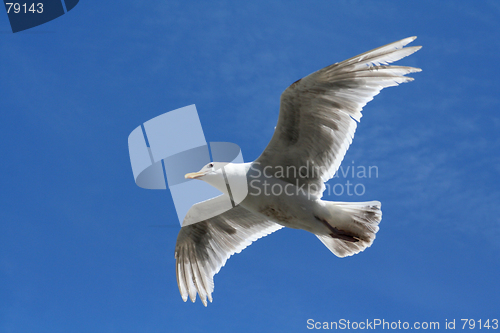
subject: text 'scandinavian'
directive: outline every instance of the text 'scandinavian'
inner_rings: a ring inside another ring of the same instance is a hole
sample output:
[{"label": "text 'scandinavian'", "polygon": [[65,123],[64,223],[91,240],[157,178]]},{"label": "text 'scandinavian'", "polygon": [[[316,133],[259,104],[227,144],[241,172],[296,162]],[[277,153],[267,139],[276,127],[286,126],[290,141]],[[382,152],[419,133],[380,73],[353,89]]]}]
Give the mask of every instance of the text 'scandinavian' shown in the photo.
[{"label": "text 'scandinavian'", "polygon": [[[205,307],[211,300],[214,287],[213,278],[232,254],[239,252],[256,240],[284,227],[306,230],[316,235],[325,246],[339,258],[356,254],[371,246],[379,229],[378,225],[381,220],[381,203],[377,201],[350,203],[321,200],[325,182],[334,176],[352,140],[364,106],[384,88],[414,80],[404,75],[421,71],[417,68],[387,65],[420,50],[419,46],[404,48],[416,37],[411,37],[375,49],[339,63],[328,66],[301,79],[291,85],[282,93],[278,122],[272,139],[262,154],[254,162],[238,164],[228,163],[210,163],[197,172],[186,174],[186,178],[203,180],[228,195],[227,179],[242,177],[248,186],[248,193],[244,200],[231,209],[217,216],[180,228],[175,251],[177,279],[181,295],[184,301],[189,297],[194,303],[197,292]],[[216,204],[209,200],[201,204]]]}]

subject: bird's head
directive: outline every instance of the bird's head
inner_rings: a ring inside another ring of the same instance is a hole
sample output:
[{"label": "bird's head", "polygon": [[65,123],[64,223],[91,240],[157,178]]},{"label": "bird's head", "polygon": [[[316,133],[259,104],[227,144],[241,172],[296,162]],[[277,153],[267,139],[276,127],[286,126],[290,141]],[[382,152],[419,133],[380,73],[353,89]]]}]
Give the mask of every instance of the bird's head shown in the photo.
[{"label": "bird's head", "polygon": [[222,169],[221,171],[222,166],[217,165],[220,163],[212,162],[204,166],[201,170],[197,172],[187,173],[185,176],[186,179],[196,179],[205,180],[204,178],[217,175],[219,174],[222,175]]},{"label": "bird's head", "polygon": [[245,198],[248,192],[247,177],[246,175],[251,166],[251,163],[238,163],[216,162],[211,162],[204,166],[200,171],[186,174],[185,179],[195,179],[202,180],[224,193],[228,194],[229,190],[228,189],[230,186],[233,197],[240,198]]},{"label": "bird's head", "polygon": [[218,189],[224,193],[226,193],[227,189],[224,177],[223,168],[228,165],[228,163],[218,162],[211,162],[206,165],[199,171],[186,174],[185,177],[187,179],[195,179],[202,180]]}]

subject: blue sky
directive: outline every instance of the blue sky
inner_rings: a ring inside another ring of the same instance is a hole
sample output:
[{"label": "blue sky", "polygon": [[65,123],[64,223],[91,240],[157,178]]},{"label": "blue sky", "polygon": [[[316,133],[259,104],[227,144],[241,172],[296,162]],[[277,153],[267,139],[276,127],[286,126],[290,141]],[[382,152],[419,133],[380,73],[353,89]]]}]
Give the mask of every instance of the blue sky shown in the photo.
[{"label": "blue sky", "polygon": [[[500,240],[500,111],[498,56],[500,52],[500,5],[494,1],[392,1],[214,2],[206,3],[165,1],[108,3],[81,1],[73,10],[52,22],[12,35],[6,14],[0,16],[0,129],[0,144],[2,181],[0,219],[0,332],[308,332],[306,321],[373,320],[420,322],[454,320],[461,329],[460,319],[500,319],[499,260]],[[335,257],[311,233],[295,230],[282,230],[258,241],[231,259],[215,278],[214,302],[205,308],[200,301],[183,303],[175,279],[174,247],[179,227],[169,191],[144,190],[135,185],[128,155],[127,137],[134,128],[159,114],[195,103],[207,140],[238,143],[247,162],[256,158],[267,145],[277,120],[280,94],[289,84],[318,69],[379,46],[413,35],[419,38],[411,45],[423,45],[422,50],[397,64],[419,67],[424,71],[413,75],[416,81],[385,90],[365,107],[360,125],[342,166],[378,166],[378,177],[350,180],[365,187],[363,196],[327,196],[325,200],[352,201],[381,200],[384,215],[374,245],[359,255],[342,259]]]}]

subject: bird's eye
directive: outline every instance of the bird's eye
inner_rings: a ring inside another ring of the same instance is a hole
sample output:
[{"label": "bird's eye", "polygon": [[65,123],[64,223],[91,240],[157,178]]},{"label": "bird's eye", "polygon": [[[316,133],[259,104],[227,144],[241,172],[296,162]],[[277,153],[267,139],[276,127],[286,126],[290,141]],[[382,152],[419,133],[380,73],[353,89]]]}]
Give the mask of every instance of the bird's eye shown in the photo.
[{"label": "bird's eye", "polygon": [[208,166],[208,167],[212,168],[214,166],[213,163],[209,163]]}]

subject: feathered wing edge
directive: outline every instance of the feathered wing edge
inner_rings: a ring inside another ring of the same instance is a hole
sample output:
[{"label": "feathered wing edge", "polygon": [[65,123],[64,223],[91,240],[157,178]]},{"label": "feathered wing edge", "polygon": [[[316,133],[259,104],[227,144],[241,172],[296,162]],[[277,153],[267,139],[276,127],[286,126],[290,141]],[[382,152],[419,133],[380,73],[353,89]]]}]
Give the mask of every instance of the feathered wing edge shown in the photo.
[{"label": "feathered wing edge", "polygon": [[404,48],[403,47],[415,40],[416,36],[405,38],[398,41],[387,44],[355,56],[334,65],[338,65],[342,67],[355,64],[368,65],[373,65],[377,66],[381,64],[387,64],[401,59],[412,54],[422,47],[420,46],[416,46]]},{"label": "feathered wing edge", "polygon": [[282,226],[266,220],[237,205],[236,207],[220,215],[198,223],[181,228],[177,240],[175,252],[177,281],[182,298],[186,302],[188,297],[195,303],[197,293],[205,306],[207,306],[207,298],[211,303],[214,286],[213,278],[225,264],[227,260],[232,254],[240,252],[256,240],[282,228]]},{"label": "feathered wing edge", "polygon": [[[325,182],[332,178],[339,167],[352,141],[357,125],[362,116],[361,112],[363,107],[370,101],[384,88],[398,85],[402,83],[412,81],[413,78],[403,76],[410,73],[421,72],[419,68],[400,66],[388,66],[388,64],[410,55],[419,50],[421,46],[403,48],[417,37],[409,37],[372,50],[338,63],[328,66],[309,75],[294,83],[284,91],[281,97],[280,116],[276,130],[269,144],[261,156],[256,160],[264,165],[277,165],[292,158],[289,154],[296,156],[307,155],[307,152],[312,152],[323,142],[317,142],[319,132],[332,137],[331,147],[324,147],[317,151],[317,160],[312,161],[315,165],[324,166],[324,171],[321,175],[321,181]],[[283,142],[284,133],[292,132],[296,129],[285,127],[290,124],[288,112],[300,112],[300,117],[296,116],[296,121],[290,123],[296,126],[303,126],[300,138],[290,146],[287,142]],[[311,132],[308,123],[313,124],[320,124],[320,128]],[[318,182],[319,191],[315,194],[320,194],[325,189],[324,184]]]},{"label": "feathered wing edge", "polygon": [[[323,82],[328,81],[330,82],[357,79],[363,80],[369,88],[365,91],[352,91],[352,94],[347,93],[339,100],[350,102],[347,109],[341,111],[347,111],[349,115],[359,122],[362,116],[361,111],[364,106],[370,101],[384,88],[398,85],[405,82],[409,82],[415,79],[403,76],[411,73],[420,72],[420,68],[409,67],[405,66],[388,66],[388,64],[399,60],[412,54],[421,49],[421,46],[403,47],[417,38],[415,37],[410,37],[380,47],[343,61],[326,67],[309,75],[305,79],[309,78]],[[354,101],[356,105],[352,105]]]},{"label": "feathered wing edge", "polygon": [[[349,124],[345,130],[343,138],[339,138],[338,149],[332,162],[326,173],[321,177],[324,183],[333,177],[338,169],[352,141],[357,127],[357,123],[361,120],[363,107],[385,88],[413,81],[413,78],[403,76],[412,73],[420,72],[421,68],[388,65],[418,51],[422,46],[404,47],[418,37],[413,36],[379,47],[338,63],[326,67],[307,76],[303,80],[312,80],[317,81],[324,86],[325,94],[319,99],[323,99],[323,103],[316,103],[325,106],[333,104],[342,104],[342,109],[336,109],[349,117],[344,117]],[[354,89],[339,89],[334,92],[333,96],[328,94],[328,82],[334,85],[344,82],[355,82],[360,84]]]}]

